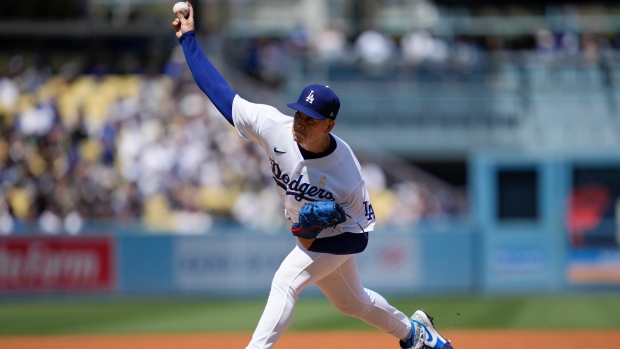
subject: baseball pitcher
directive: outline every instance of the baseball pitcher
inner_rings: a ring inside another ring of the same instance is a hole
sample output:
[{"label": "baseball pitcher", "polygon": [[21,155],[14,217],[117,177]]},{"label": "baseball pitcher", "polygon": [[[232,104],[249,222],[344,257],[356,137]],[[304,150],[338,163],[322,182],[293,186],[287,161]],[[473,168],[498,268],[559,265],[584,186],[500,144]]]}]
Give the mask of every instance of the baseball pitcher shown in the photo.
[{"label": "baseball pitcher", "polygon": [[435,330],[431,317],[421,310],[416,311],[411,318],[393,307],[379,294],[362,286],[354,254],[364,251],[375,225],[375,216],[358,161],[347,143],[332,133],[340,107],[339,98],[329,86],[313,84],[304,88],[296,102],[287,105],[295,111],[293,118],[271,106],[253,103],[237,95],[208,59],[195,38],[193,9],[190,3],[187,19],[178,11],[172,24],[196,83],[237,131],[239,136],[260,144],[270,162],[275,187],[284,206],[285,213],[292,223],[291,232],[297,244],[283,262],[274,276],[266,306],[247,349],[270,349],[289,326],[299,294],[311,284],[315,284],[339,311],[376,327],[398,339],[401,348],[420,348],[451,349],[452,345]]}]

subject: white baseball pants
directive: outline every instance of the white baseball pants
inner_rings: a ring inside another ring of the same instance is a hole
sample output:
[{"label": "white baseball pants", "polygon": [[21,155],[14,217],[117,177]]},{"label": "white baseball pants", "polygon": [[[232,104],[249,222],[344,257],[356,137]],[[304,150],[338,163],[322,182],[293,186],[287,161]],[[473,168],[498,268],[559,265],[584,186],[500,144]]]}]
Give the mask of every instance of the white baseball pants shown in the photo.
[{"label": "white baseball pants", "polygon": [[266,306],[249,344],[245,349],[266,349],[271,348],[288,327],[292,319],[294,308],[300,292],[311,284],[315,284],[327,297],[336,308],[344,314],[357,318],[384,331],[399,339],[408,338],[411,330],[410,321],[406,315],[392,306],[379,294],[362,286],[359,275],[355,255],[335,255],[311,252],[298,245],[290,253],[284,260],[275,274]]}]

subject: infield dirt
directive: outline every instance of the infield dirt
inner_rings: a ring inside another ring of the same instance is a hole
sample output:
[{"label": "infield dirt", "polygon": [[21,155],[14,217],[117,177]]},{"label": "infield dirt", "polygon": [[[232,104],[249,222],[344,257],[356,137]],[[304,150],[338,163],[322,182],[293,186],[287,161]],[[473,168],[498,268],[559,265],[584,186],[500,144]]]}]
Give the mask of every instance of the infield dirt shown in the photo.
[{"label": "infield dirt", "polygon": [[[244,349],[250,339],[251,333],[239,333],[235,334],[169,334],[111,335],[33,336],[25,337],[0,337],[0,348],[7,349],[134,349],[138,348],[159,349]],[[612,347],[620,343],[620,331],[552,330],[534,330],[530,331],[516,330],[489,331],[485,330],[463,330],[461,331],[442,331],[442,334],[451,339],[455,349],[538,349],[557,348],[566,349]],[[369,332],[306,332],[300,333],[293,332],[284,334],[274,349],[394,349],[398,348],[396,340],[385,334]]]}]

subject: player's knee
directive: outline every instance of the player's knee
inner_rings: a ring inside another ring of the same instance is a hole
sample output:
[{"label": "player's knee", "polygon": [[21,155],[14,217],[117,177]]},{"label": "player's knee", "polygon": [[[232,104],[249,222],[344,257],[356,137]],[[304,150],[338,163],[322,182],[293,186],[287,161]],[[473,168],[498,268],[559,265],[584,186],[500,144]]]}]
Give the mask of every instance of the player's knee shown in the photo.
[{"label": "player's knee", "polygon": [[353,317],[359,318],[371,310],[372,306],[368,304],[363,302],[356,298],[348,299],[338,303],[339,304],[334,304],[339,311],[345,315]]}]

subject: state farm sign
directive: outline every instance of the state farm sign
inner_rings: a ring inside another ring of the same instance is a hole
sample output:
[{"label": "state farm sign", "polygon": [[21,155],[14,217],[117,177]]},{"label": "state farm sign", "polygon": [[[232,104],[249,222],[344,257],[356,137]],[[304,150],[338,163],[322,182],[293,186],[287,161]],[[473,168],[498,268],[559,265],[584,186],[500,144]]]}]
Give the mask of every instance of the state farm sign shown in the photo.
[{"label": "state farm sign", "polygon": [[0,291],[44,291],[67,290],[111,290],[114,285],[114,260],[112,239],[105,237],[5,237],[0,239]]}]

